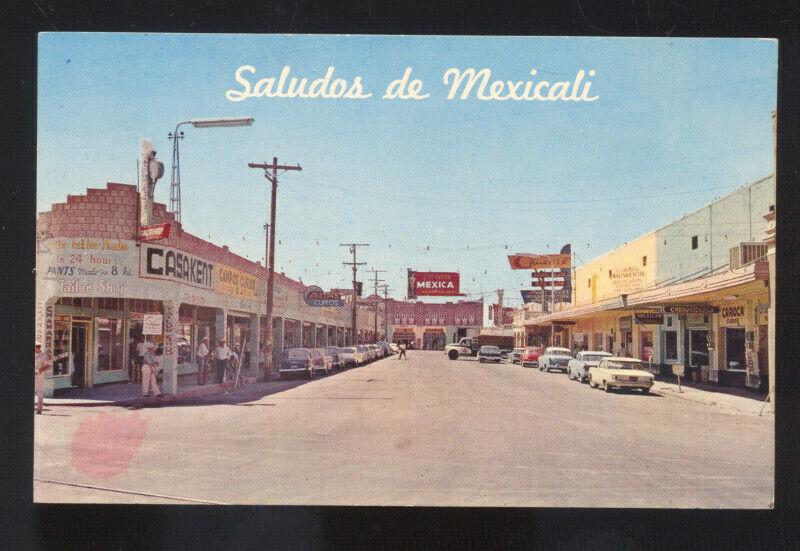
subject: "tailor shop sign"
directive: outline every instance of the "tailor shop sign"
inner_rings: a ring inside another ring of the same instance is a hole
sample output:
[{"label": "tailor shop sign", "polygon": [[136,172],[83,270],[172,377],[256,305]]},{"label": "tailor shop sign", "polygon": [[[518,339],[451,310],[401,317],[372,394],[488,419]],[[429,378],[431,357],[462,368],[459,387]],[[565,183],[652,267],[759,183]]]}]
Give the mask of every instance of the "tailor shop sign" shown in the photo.
[{"label": "tailor shop sign", "polygon": [[56,238],[39,242],[37,252],[37,278],[45,282],[52,282],[55,286],[54,290],[59,296],[124,296],[129,293],[136,274],[136,259],[132,252],[135,245],[133,241],[99,238]]},{"label": "tailor shop sign", "polygon": [[184,252],[161,246],[143,244],[140,250],[140,277],[172,281],[206,289],[213,289],[215,265],[205,260]]}]

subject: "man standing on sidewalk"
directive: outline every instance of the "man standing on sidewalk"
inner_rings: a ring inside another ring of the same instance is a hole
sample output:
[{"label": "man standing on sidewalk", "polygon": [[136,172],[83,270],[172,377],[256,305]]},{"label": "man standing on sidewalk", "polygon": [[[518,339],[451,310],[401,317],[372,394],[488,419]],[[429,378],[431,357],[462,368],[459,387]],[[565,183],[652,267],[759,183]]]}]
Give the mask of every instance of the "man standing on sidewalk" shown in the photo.
[{"label": "man standing on sidewalk", "polygon": [[205,384],[206,378],[207,362],[209,358],[208,337],[202,339],[196,351],[196,359],[198,370],[198,384]]},{"label": "man standing on sidewalk", "polygon": [[146,336],[142,335],[140,338],[140,342],[136,344],[137,358],[138,362],[134,372],[133,380],[137,381],[141,379],[142,375],[143,360],[146,352],[147,352],[148,344],[146,340]]},{"label": "man standing on sidewalk", "polygon": [[148,342],[146,351],[143,357],[142,376],[142,395],[145,396],[149,395],[152,388],[154,396],[159,396],[161,392],[157,385],[156,374],[158,363],[155,353],[155,344],[151,342]]},{"label": "man standing on sidewalk", "polygon": [[399,345],[399,353],[398,360],[401,359],[406,359],[407,361],[406,350],[406,345],[404,342]]},{"label": "man standing on sidewalk", "polygon": [[224,338],[219,341],[219,345],[215,350],[214,356],[215,362],[216,382],[220,384],[224,382],[224,376],[228,365],[229,359],[236,354],[228,347]]},{"label": "man standing on sidewalk", "polygon": [[43,409],[44,389],[44,372],[49,368],[46,355],[43,351],[42,353],[40,342],[35,342],[35,382],[36,404],[36,414],[41,414]]}]

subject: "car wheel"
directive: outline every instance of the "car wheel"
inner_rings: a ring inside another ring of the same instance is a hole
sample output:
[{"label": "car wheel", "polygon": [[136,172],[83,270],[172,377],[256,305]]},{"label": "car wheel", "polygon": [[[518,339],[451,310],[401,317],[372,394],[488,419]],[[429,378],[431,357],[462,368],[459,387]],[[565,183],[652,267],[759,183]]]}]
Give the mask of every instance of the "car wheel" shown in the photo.
[{"label": "car wheel", "polygon": [[610,393],[612,388],[608,383],[607,381],[604,381],[604,390],[606,393]]},{"label": "car wheel", "polygon": [[650,394],[650,388],[646,388],[646,387],[641,389],[644,394]]},{"label": "car wheel", "polygon": [[457,350],[450,350],[448,353],[448,357],[450,360],[454,360],[458,359],[459,354]]}]

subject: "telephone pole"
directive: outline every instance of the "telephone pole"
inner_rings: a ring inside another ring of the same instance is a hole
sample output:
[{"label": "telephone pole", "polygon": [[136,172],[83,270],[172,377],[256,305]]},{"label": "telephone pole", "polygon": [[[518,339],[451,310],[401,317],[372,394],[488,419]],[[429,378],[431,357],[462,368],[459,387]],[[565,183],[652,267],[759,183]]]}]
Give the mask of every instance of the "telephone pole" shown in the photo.
[{"label": "telephone pole", "polygon": [[388,342],[389,337],[388,336],[389,321],[388,302],[388,292],[389,288],[387,284],[385,284],[380,286],[384,293],[384,321],[385,327],[384,340]]},{"label": "telephone pole", "polygon": [[374,334],[377,341],[378,329],[378,312],[379,304],[378,287],[378,283],[385,280],[378,280],[378,274],[386,272],[386,270],[373,269],[368,271],[374,274],[374,293],[375,297],[374,306]]},{"label": "telephone pole", "polygon": [[270,224],[266,223],[263,227],[265,230],[265,268],[268,262],[270,246]]},{"label": "telephone pole", "polygon": [[352,283],[353,287],[352,292],[352,344],[357,345],[357,266],[362,265],[366,265],[366,262],[357,262],[356,253],[357,255],[357,248],[361,246],[369,246],[369,244],[348,243],[339,245],[349,247],[353,257],[353,262],[343,262],[343,265],[352,267],[353,278]]},{"label": "telephone pole", "polygon": [[270,222],[268,232],[268,255],[267,262],[268,266],[266,318],[267,325],[266,338],[266,363],[264,377],[268,378],[272,371],[273,355],[273,323],[272,319],[273,313],[274,285],[274,266],[276,209],[276,200],[278,180],[277,175],[278,170],[291,170],[302,171],[301,165],[291,166],[278,164],[278,160],[275,156],[272,163],[248,163],[248,167],[263,169],[265,177],[271,184]]}]

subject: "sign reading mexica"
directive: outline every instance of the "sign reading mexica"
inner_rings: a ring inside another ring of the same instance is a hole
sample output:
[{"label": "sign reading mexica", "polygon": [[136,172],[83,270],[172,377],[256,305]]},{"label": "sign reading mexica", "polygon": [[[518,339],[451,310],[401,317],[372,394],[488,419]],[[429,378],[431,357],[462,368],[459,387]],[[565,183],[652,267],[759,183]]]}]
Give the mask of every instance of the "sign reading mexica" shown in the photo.
[{"label": "sign reading mexica", "polygon": [[460,276],[458,272],[421,272],[415,271],[408,269],[408,298],[413,299],[419,296],[462,296],[459,289],[460,285]]},{"label": "sign reading mexica", "polygon": [[306,288],[304,295],[304,300],[307,305],[315,307],[340,307],[345,305],[345,302],[339,293],[333,292],[326,292],[321,288],[317,286],[311,286]]}]

